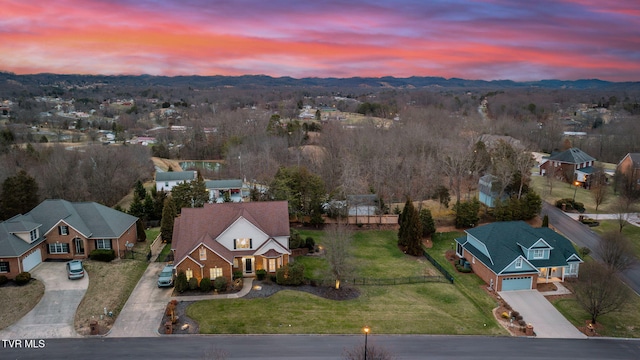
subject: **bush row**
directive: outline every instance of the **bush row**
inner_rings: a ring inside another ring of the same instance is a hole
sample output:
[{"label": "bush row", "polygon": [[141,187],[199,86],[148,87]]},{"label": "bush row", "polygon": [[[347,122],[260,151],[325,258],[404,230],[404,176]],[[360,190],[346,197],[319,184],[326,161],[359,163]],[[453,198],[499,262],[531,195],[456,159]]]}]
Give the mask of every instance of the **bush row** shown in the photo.
[{"label": "bush row", "polygon": [[177,276],[175,282],[175,288],[178,293],[182,293],[187,290],[193,291],[198,290],[205,292],[211,291],[212,287],[219,292],[226,291],[228,286],[228,282],[227,278],[223,277],[218,277],[212,282],[210,278],[203,278],[199,283],[197,278],[193,277],[187,280],[186,275],[183,271],[180,271]]}]

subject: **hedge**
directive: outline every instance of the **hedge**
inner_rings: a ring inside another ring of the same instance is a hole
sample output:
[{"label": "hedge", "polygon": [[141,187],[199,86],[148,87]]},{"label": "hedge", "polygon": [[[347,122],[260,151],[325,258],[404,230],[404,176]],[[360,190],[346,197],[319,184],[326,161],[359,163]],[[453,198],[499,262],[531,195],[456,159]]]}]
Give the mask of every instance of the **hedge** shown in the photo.
[{"label": "hedge", "polygon": [[115,251],[110,249],[97,249],[90,252],[90,259],[98,261],[109,262],[115,259]]}]

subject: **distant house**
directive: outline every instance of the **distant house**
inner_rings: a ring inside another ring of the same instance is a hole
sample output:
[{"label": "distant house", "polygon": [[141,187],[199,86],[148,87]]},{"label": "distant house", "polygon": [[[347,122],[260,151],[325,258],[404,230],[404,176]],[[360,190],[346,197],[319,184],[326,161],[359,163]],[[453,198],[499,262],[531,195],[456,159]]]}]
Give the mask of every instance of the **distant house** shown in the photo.
[{"label": "distant house", "polygon": [[544,160],[540,166],[540,175],[550,175],[568,182],[578,181],[583,184],[587,182],[588,178],[595,170],[594,165],[596,159],[577,148],[570,148],[568,150],[554,154]]},{"label": "distant house", "polygon": [[242,202],[243,200],[242,192],[243,182],[241,179],[230,179],[228,180],[211,180],[205,181],[205,186],[209,193],[209,202],[218,203],[224,202],[225,194],[228,194],[229,198],[232,202]]},{"label": "distant house", "polygon": [[63,200],[45,200],[25,215],[17,215],[0,223],[0,274],[12,278],[20,272],[29,271],[45,260],[67,260],[88,258],[91,251],[97,249],[110,249],[115,251],[117,257],[122,257],[127,247],[127,243],[134,244],[137,240],[136,222],[138,218],[93,202],[82,202],[74,203]]},{"label": "distant house", "polygon": [[640,188],[640,153],[629,153],[617,164],[616,171],[624,175],[631,181],[636,184],[636,188]]},{"label": "distant house", "polygon": [[158,171],[160,172],[156,172],[156,190],[170,192],[174,186],[182,183],[189,182],[193,181],[197,179],[197,171],[176,171],[162,172]]},{"label": "distant house", "polygon": [[347,200],[346,198],[348,216],[372,216],[377,215],[380,211],[380,201],[378,195],[374,194],[365,194],[363,195],[347,195]]},{"label": "distant house", "polygon": [[239,271],[246,277],[254,277],[257,270],[264,270],[271,274],[275,274],[276,270],[290,261],[289,239],[290,235],[288,205],[287,201],[274,201],[270,202],[261,202],[205,204],[203,208],[183,208],[181,214],[175,221],[173,233],[172,248],[175,255],[175,269],[184,272],[188,278],[194,277],[199,280],[206,277],[212,280],[218,277],[226,277],[230,284],[234,272]]},{"label": "distant house", "polygon": [[491,288],[497,291],[537,289],[537,283],[552,282],[563,282],[567,277],[578,277],[579,264],[583,262],[568,239],[549,228],[535,228],[522,221],[511,221],[509,222],[497,222],[466,230],[466,235],[455,240],[457,256],[466,260],[474,273],[484,280]]},{"label": "distant house", "polygon": [[[483,204],[490,208],[495,207],[496,202],[500,196],[497,183],[498,181],[497,177],[490,174],[482,176],[479,180],[478,188],[479,194],[479,201]],[[506,199],[506,194],[502,196]]]}]

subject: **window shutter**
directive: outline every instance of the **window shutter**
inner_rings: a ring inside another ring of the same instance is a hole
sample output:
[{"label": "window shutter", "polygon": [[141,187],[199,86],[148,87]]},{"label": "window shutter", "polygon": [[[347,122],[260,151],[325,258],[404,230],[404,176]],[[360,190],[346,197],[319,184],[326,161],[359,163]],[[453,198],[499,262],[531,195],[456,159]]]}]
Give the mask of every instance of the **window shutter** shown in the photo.
[{"label": "window shutter", "polygon": [[47,254],[51,254],[50,248],[51,246],[51,244],[47,244],[46,248],[47,250]]},{"label": "window shutter", "polygon": [[61,235],[62,235],[62,231],[61,226],[58,226],[58,234]]},{"label": "window shutter", "polygon": [[250,248],[252,249],[253,248],[252,244],[252,240],[250,237],[249,241],[250,239]]},{"label": "window shutter", "polygon": [[234,239],[233,246],[234,249],[238,248],[236,247],[237,241],[237,239]]},{"label": "window shutter", "polygon": [[10,269],[10,263],[8,262],[6,262],[6,266],[7,272],[8,272],[12,271]]}]

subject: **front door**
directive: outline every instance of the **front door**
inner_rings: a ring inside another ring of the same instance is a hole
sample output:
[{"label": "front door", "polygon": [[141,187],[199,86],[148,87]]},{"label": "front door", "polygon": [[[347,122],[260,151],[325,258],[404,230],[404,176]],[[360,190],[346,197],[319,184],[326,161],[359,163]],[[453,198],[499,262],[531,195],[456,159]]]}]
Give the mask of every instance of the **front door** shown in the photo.
[{"label": "front door", "polygon": [[75,238],[75,250],[76,254],[80,255],[84,255],[84,243],[83,239],[79,238]]},{"label": "front door", "polygon": [[245,274],[250,274],[253,272],[252,267],[252,258],[245,258]]}]

